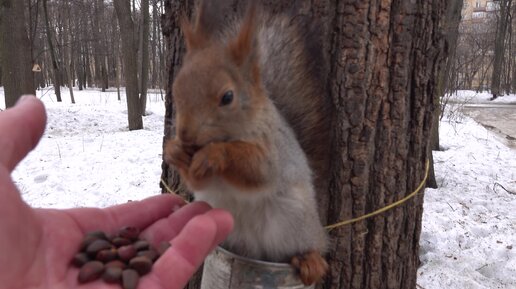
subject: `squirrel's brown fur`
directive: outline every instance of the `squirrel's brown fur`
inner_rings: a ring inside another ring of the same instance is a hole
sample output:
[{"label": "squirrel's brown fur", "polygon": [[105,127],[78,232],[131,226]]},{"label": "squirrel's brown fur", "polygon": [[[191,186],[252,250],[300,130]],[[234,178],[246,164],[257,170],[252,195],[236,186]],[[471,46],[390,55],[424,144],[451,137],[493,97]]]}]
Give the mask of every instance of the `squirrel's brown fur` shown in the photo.
[{"label": "squirrel's brown fur", "polygon": [[310,54],[315,50],[316,44],[310,43],[306,33],[308,26],[286,15],[270,15],[251,6],[243,20],[223,21],[217,14],[220,9],[213,1],[202,1],[193,24],[185,19],[182,24],[187,50],[182,66],[173,84],[173,95],[176,108],[176,138],[167,142],[165,149],[165,160],[176,167],[197,200],[205,200],[213,206],[229,210],[235,218],[235,228],[223,245],[239,255],[270,261],[281,262],[290,261],[298,270],[305,285],[319,281],[327,270],[327,264],[321,256],[327,248],[327,239],[318,217],[312,173],[306,155],[311,157],[313,166],[317,166],[317,159],[325,159],[326,151],[321,151],[318,143],[327,141],[326,104],[322,95],[320,72]]}]

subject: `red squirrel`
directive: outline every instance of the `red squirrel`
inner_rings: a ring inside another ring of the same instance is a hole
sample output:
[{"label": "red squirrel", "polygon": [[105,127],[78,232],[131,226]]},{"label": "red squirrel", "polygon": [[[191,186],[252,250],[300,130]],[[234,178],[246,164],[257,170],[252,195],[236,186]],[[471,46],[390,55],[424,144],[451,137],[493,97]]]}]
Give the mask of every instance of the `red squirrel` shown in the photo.
[{"label": "red squirrel", "polygon": [[234,230],[223,244],[224,248],[242,256],[273,262],[290,262],[298,271],[302,282],[307,285],[320,281],[329,268],[323,256],[327,249],[327,236],[318,216],[312,172],[306,154],[311,148],[307,141],[321,141],[317,125],[325,121],[317,106],[322,92],[317,75],[318,69],[311,61],[310,48],[317,47],[316,43],[308,43],[302,27],[289,15],[271,15],[251,4],[243,18],[224,22],[214,1],[202,1],[192,22],[185,18],[181,25],[187,49],[182,65],[173,83],[173,103],[176,109],[175,138],[165,144],[165,160],[176,168],[196,199],[208,202],[213,207],[227,209],[235,218]]}]

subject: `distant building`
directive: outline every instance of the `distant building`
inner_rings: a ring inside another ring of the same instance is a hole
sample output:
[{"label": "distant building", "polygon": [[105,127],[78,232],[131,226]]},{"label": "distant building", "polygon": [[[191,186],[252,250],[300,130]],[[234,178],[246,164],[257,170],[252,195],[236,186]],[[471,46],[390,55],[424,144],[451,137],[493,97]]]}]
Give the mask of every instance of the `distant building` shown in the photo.
[{"label": "distant building", "polygon": [[492,64],[494,37],[496,33],[495,26],[496,20],[495,16],[496,12],[499,8],[499,0],[464,0],[461,15],[462,17],[459,29],[460,36],[457,51],[459,59],[462,69],[458,76],[458,84],[460,88],[475,89],[488,89],[492,68]]},{"label": "distant building", "polygon": [[497,0],[464,0],[462,12],[462,17],[463,21],[474,20],[472,21],[478,20],[482,21],[482,20],[487,18],[495,11],[499,9],[499,5]]}]

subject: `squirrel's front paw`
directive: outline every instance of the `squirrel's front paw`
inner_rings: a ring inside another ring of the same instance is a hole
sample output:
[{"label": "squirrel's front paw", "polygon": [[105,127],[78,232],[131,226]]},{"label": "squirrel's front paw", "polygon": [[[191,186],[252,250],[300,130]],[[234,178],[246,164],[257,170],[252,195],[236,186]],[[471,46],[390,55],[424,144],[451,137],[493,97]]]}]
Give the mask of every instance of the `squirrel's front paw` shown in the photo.
[{"label": "squirrel's front paw", "polygon": [[189,169],[189,175],[197,181],[201,181],[208,178],[221,172],[225,169],[226,165],[226,160],[224,151],[223,144],[208,144],[199,150],[193,157],[191,165]]},{"label": "squirrel's front paw", "polygon": [[190,154],[185,151],[179,140],[168,140],[165,145],[165,151],[164,158],[167,163],[174,166],[181,172],[187,172],[190,166],[192,158]]},{"label": "squirrel's front paw", "polygon": [[326,273],[328,269],[328,265],[325,259],[321,256],[319,252],[312,251],[305,254],[294,256],[291,260],[291,265],[296,268],[299,273],[302,282],[307,286],[320,281]]}]

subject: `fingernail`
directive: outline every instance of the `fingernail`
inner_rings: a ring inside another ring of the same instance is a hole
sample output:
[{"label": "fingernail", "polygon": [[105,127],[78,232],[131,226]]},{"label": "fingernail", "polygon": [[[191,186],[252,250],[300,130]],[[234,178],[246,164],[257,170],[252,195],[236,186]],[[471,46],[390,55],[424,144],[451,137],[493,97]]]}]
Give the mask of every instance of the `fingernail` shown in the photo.
[{"label": "fingernail", "polygon": [[18,105],[31,99],[35,97],[31,95],[22,95],[18,100],[16,103],[16,105]]}]

